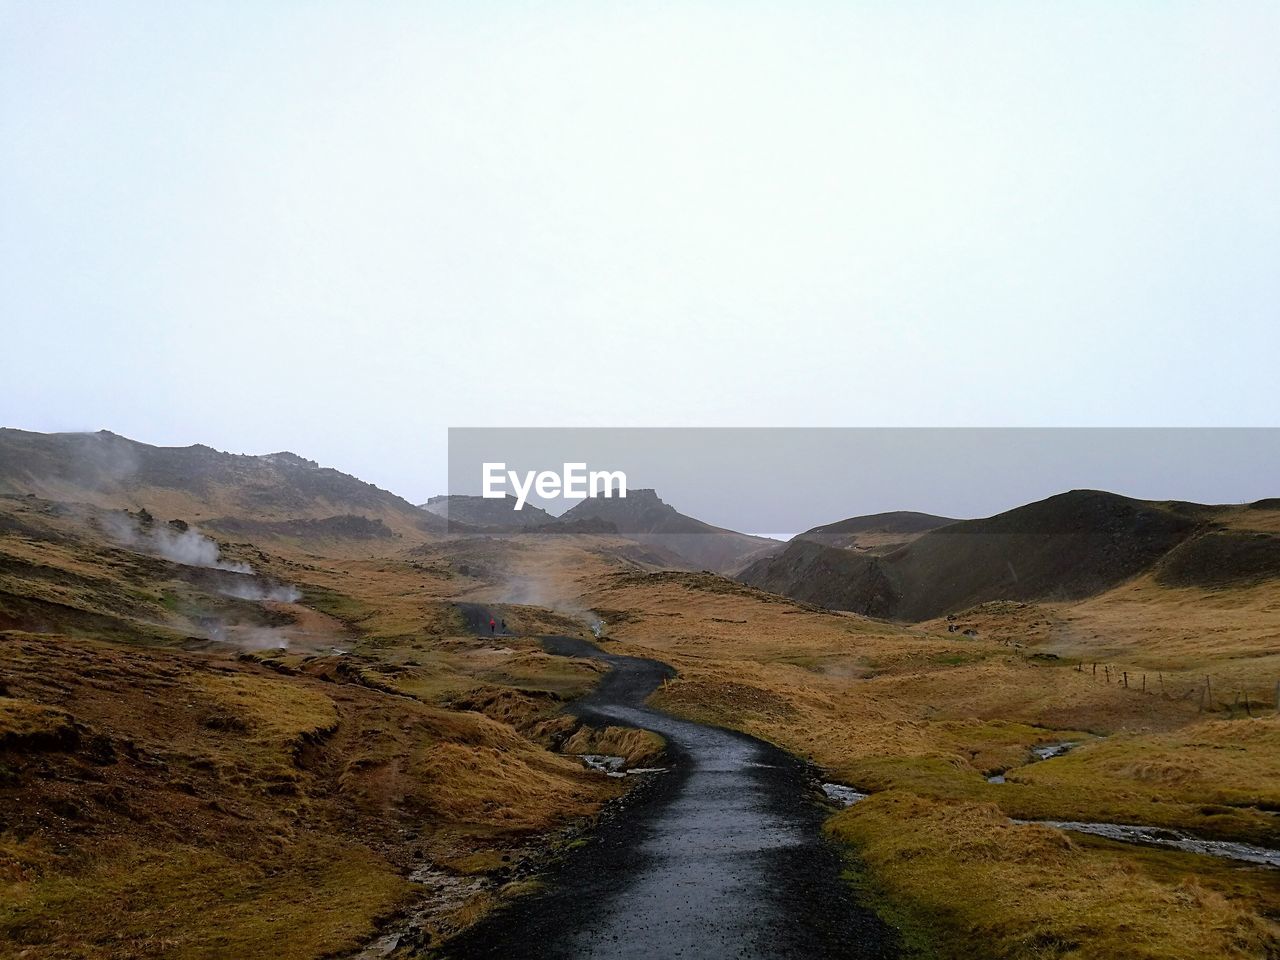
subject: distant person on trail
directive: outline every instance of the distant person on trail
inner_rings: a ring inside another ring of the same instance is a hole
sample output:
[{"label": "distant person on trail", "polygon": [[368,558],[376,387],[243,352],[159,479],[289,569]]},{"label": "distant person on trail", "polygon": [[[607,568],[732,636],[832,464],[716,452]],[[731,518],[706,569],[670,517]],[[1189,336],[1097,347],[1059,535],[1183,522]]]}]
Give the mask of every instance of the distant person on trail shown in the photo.
[{"label": "distant person on trail", "polygon": [[501,628],[506,634],[507,628],[504,618],[500,623]]},{"label": "distant person on trail", "polygon": [[496,622],[491,616],[489,623],[490,631],[492,635],[495,632]]}]

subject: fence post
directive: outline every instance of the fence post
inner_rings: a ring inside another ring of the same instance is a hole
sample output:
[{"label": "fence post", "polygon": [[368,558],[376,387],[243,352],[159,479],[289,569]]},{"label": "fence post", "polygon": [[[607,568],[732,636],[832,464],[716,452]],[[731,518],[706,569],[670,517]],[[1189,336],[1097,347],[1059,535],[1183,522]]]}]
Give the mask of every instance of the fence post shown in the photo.
[{"label": "fence post", "polygon": [[1125,689],[1128,689],[1128,676],[1127,671],[1123,671],[1123,685]]},{"label": "fence post", "polygon": [[1247,689],[1243,692],[1244,700],[1244,705],[1247,718],[1252,716],[1249,698]]},{"label": "fence post", "polygon": [[[1095,661],[1092,665],[1092,673],[1096,678],[1097,668],[1097,664]],[[1280,681],[1277,684],[1277,689],[1280,690]]]},{"label": "fence post", "polygon": [[1142,691],[1145,695],[1146,691],[1146,676],[1145,672],[1142,676]]}]

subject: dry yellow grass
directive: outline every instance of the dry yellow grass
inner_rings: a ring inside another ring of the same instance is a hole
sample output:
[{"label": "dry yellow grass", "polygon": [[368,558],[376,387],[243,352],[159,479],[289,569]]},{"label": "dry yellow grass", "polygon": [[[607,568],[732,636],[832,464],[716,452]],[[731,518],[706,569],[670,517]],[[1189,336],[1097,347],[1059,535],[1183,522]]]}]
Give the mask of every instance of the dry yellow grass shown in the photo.
[{"label": "dry yellow grass", "polygon": [[[1271,846],[1280,846],[1280,828],[1271,812],[1280,808],[1280,717],[1226,721],[1207,721],[1158,735],[1124,735],[1095,742],[1050,763],[1032,765],[1010,776],[1010,785],[1019,793],[1039,795],[1042,809],[1048,797],[1060,797],[1055,806],[1066,809],[1073,797],[1088,796],[1103,809],[1091,812],[1090,820],[1136,820],[1171,826],[1187,826],[1206,834],[1235,836]],[[1077,800],[1077,812],[1088,806]]]},{"label": "dry yellow grass", "polygon": [[[605,537],[426,537],[419,532],[386,542],[338,545],[273,540],[251,558],[263,571],[303,587],[307,629],[350,651],[345,657],[299,649],[246,661],[93,643],[71,636],[6,635],[6,666],[14,678],[0,703],[0,731],[74,728],[81,744],[52,762],[79,765],[110,741],[135,780],[101,812],[73,777],[19,783],[27,798],[72,813],[77,829],[42,820],[2,839],[0,868],[7,895],[0,930],[10,941],[72,956],[248,955],[284,932],[293,958],[347,949],[408,896],[402,875],[424,859],[466,874],[492,871],[515,839],[592,811],[619,787],[545,747],[642,757],[655,743],[633,730],[575,734],[557,707],[595,682],[597,667],[543,654],[531,639],[467,637],[453,602],[497,603],[516,632],[583,633],[590,617],[603,616],[611,649],[663,658],[681,671],[657,701],[668,709],[764,737],[829,769],[831,777],[882,792],[836,820],[838,833],[857,843],[878,884],[929,921],[955,956],[1256,957],[1275,933],[1261,917],[1277,908],[1270,876],[1179,854],[1133,850],[1010,825],[1005,815],[1154,822],[1258,841],[1273,838],[1277,752],[1274,721],[1201,721],[1194,701],[1160,698],[1099,681],[1043,654],[1103,659],[1189,683],[1200,670],[1238,679],[1273,668],[1275,599],[1265,588],[1218,594],[1135,582],[1087,603],[974,611],[975,638],[947,631],[946,621],[909,628],[809,608],[703,574],[649,574],[632,549]],[[51,574],[10,573],[0,590],[16,585],[39,601],[84,613],[80,634],[168,644],[182,640],[173,600],[193,597],[154,580],[145,566],[86,551],[71,520],[53,520],[58,542],[3,538],[14,571],[41,562]],[[1025,767],[1031,745],[1076,737],[1089,742],[1064,758]],[[462,905],[449,923],[466,924],[498,901],[487,893]],[[98,906],[114,896],[128,908],[109,930]],[[1008,768],[1009,784],[988,785],[985,775]]]},{"label": "dry yellow grass", "polygon": [[1176,675],[1167,679],[1174,686],[1184,679],[1197,683],[1203,673],[1223,680],[1223,696],[1230,688],[1252,690],[1254,700],[1274,704],[1274,683],[1280,679],[1280,581],[1246,589],[1166,588],[1144,578],[1108,593],[1058,611],[1062,627],[1051,643],[1068,656],[1126,662],[1148,672],[1159,671]]},{"label": "dry yellow grass", "polygon": [[[1181,696],[1211,677],[1216,708],[1230,704],[1236,692],[1249,692],[1252,703],[1274,707],[1276,682],[1280,680],[1280,580],[1252,586],[1214,589],[1162,586],[1146,575],[1098,596],[1074,603],[990,603],[959,614],[953,622],[961,629],[976,629],[982,639],[1017,644],[1076,662],[1110,664],[1115,675],[1127,669],[1134,683],[1145,672],[1150,690]],[[930,630],[946,630],[946,620],[921,625]]]},{"label": "dry yellow grass", "polygon": [[655,763],[660,759],[666,744],[661,736],[648,731],[616,726],[598,728],[582,727],[564,742],[562,749],[569,754],[594,754],[624,757],[628,766],[646,766]]},{"label": "dry yellow grass", "polygon": [[[681,675],[658,692],[654,702],[676,713],[750,732],[817,762],[838,779],[879,793],[836,820],[838,833],[856,844],[873,877],[897,902],[915,905],[914,920],[931,930],[949,957],[1265,957],[1275,946],[1276,877],[1268,871],[1206,862],[1203,857],[1071,841],[1046,828],[1013,826],[1008,817],[1153,823],[1257,842],[1280,842],[1273,815],[1277,774],[1273,721],[1203,721],[1193,704],[1108,684],[1053,658],[1015,628],[1003,637],[985,621],[974,638],[946,632],[945,622],[912,629],[817,611],[698,575],[609,577],[588,595],[591,605],[619,611],[610,631],[622,650],[658,656],[676,665]],[[1066,739],[1084,743],[1066,757],[1027,766],[1031,745]],[[1044,611],[1028,607],[1017,614],[1024,628],[1045,621]],[[989,784],[985,775],[1009,769],[1009,784]]]},{"label": "dry yellow grass", "polygon": [[0,745],[11,746],[43,746],[71,745],[79,735],[72,717],[64,710],[25,700],[0,695]]},{"label": "dry yellow grass", "polygon": [[86,957],[133,958],[165,957],[186,960],[267,956],[295,960],[353,950],[374,931],[374,919],[390,913],[412,893],[409,886],[381,857],[360,846],[317,836],[282,845],[276,853],[246,859],[196,844],[160,846],[113,840],[100,845],[83,868],[72,871],[28,845],[3,844],[0,862],[20,866],[21,878],[3,884],[0,900],[0,958],[39,957],[49,960],[79,960]]},{"label": "dry yellow grass", "polygon": [[1271,876],[1250,902],[1240,903],[1234,891],[1234,868],[1217,864],[1195,865],[1174,882],[1162,874],[1167,857],[1150,870],[1126,851],[1081,844],[1059,831],[1038,825],[1014,825],[994,805],[944,803],[894,791],[874,796],[830,820],[831,834],[855,845],[858,857],[871,869],[877,885],[918,921],[928,922],[944,956],[985,960],[1065,956],[1082,960],[1266,960],[1280,948],[1280,927],[1260,913],[1280,905],[1280,887]]},{"label": "dry yellow grass", "polygon": [[352,682],[326,682],[302,672],[279,674],[251,662],[10,631],[0,641],[8,696],[0,698],[0,797],[11,811],[0,839],[0,942],[0,957],[31,949],[41,956],[114,958],[248,956],[312,957],[351,950],[385,917],[419,894],[403,877],[415,866],[481,849],[522,847],[524,836],[594,812],[619,787],[481,713],[452,711]]}]

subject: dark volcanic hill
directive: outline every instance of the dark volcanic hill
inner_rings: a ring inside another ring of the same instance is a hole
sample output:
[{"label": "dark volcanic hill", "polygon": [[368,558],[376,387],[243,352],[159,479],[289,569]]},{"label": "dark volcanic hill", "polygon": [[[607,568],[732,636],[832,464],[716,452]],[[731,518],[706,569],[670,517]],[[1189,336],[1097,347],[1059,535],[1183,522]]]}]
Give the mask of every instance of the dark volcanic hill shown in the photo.
[{"label": "dark volcanic hill", "polygon": [[1229,508],[1177,502],[1163,503],[1136,500],[1105,492],[1080,489],[983,519],[956,522],[928,531],[909,544],[883,555],[836,548],[799,538],[778,555],[758,560],[739,575],[748,584],[820,605],[905,621],[924,620],[990,600],[1070,600],[1097,594],[1135,576],[1157,568],[1157,578],[1167,582],[1209,584],[1226,569],[1234,579],[1280,576],[1275,537],[1270,534],[1220,534],[1218,520]]},{"label": "dark volcanic hill", "polygon": [[910,511],[895,511],[851,518],[815,527],[796,536],[793,540],[804,540],[847,549],[875,550],[883,553],[912,541],[928,531],[957,522],[955,519]]},{"label": "dark volcanic hill", "polygon": [[760,556],[782,548],[781,542],[720,528],[680,513],[660,499],[653,489],[629,489],[625,498],[596,497],[585,500],[564,513],[555,524],[564,529],[611,531],[644,544],[661,548],[683,559],[691,568],[727,572],[736,571]]},{"label": "dark volcanic hill", "polygon": [[466,528],[482,532],[515,532],[531,530],[546,526],[554,522],[555,518],[542,509],[526,502],[520,510],[515,509],[516,498],[508,496],[494,498],[466,495],[440,495],[431,498],[419,508],[430,514],[444,518],[452,524],[465,524]]},{"label": "dark volcanic hill", "polygon": [[[101,507],[132,509],[147,508],[167,516],[205,521],[214,526],[219,518],[230,518],[235,522],[288,523],[327,520],[321,530],[330,535],[361,526],[360,520],[379,522],[391,531],[442,529],[445,523],[389,492],[344,473],[287,452],[255,456],[225,453],[200,444],[186,447],[155,447],[108,432],[46,434],[3,428],[0,432],[0,493],[32,493],[51,500],[88,502]],[[289,532],[305,532],[310,527],[294,525]]]}]

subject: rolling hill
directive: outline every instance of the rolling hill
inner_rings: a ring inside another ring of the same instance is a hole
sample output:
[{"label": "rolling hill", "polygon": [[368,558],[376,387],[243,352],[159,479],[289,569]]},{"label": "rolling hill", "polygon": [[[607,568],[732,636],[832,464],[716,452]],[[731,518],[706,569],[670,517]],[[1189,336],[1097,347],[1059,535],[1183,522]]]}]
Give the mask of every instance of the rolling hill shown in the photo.
[{"label": "rolling hill", "polygon": [[629,539],[670,552],[683,560],[692,568],[703,568],[718,572],[734,572],[763,555],[782,548],[780,541],[740,533],[715,526],[685,515],[660,499],[653,489],[628,489],[626,498],[594,498],[585,500],[564,513],[549,530],[578,530],[594,532],[614,532]]},{"label": "rolling hill", "polygon": [[401,534],[444,530],[445,522],[391,493],[349,475],[288,452],[256,456],[225,453],[200,444],[184,447],[155,447],[108,432],[44,434],[6,428],[0,429],[0,493],[32,494],[48,500],[85,503],[107,509],[147,509],[159,515],[178,517],[230,532],[299,537],[379,536],[383,530]]},{"label": "rolling hill", "polygon": [[419,508],[429,514],[447,519],[453,528],[473,529],[480,532],[520,532],[537,529],[554,523],[555,518],[539,507],[526,503],[518,512],[514,507],[516,501],[514,497],[488,498],[477,496],[452,494],[432,497]]},{"label": "rolling hill", "polygon": [[1163,503],[1137,500],[1101,491],[1076,490],[983,519],[956,522],[930,530],[904,546],[883,555],[842,549],[799,537],[778,555],[757,560],[739,576],[750,585],[816,604],[901,621],[921,621],[990,600],[1074,600],[1096,595],[1142,573],[1153,571],[1157,580],[1191,586],[1280,576],[1280,537],[1264,529],[1248,529],[1271,514],[1264,510],[1174,502]]},{"label": "rolling hill", "polygon": [[883,553],[905,544],[932,530],[957,522],[955,519],[910,511],[897,511],[850,518],[810,529],[793,538],[846,549],[874,550]]}]

